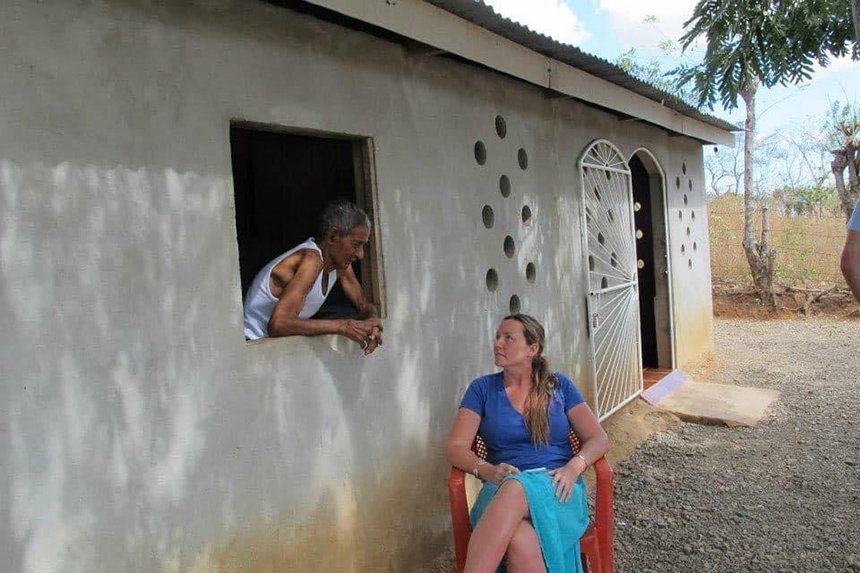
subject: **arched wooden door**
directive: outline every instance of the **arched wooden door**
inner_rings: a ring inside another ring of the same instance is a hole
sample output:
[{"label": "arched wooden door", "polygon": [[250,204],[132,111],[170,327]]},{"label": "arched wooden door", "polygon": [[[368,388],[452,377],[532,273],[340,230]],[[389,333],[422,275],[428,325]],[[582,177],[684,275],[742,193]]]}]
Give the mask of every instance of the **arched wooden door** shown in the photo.
[{"label": "arched wooden door", "polygon": [[630,170],[622,155],[609,141],[599,140],[589,146],[579,161],[582,185],[581,215],[584,229],[583,248],[588,264],[588,291],[587,300],[589,336],[591,345],[595,403],[598,417],[603,419],[638,395],[642,389],[642,371],[635,234]]}]

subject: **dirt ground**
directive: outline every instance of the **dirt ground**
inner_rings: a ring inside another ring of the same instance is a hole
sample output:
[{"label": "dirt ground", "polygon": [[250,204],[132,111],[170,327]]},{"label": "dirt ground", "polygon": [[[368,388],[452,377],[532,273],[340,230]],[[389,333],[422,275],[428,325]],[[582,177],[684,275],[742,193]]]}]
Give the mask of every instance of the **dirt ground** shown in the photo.
[{"label": "dirt ground", "polygon": [[[777,305],[775,309],[765,303],[749,288],[732,283],[714,280],[713,288],[714,317],[727,319],[740,318],[762,320],[781,320],[808,317],[824,317],[860,320],[860,305],[855,302],[850,292],[843,288],[831,290],[824,287],[804,289],[781,289],[777,296]],[[811,300],[821,293],[825,293],[817,300]]]},{"label": "dirt ground", "polygon": [[860,400],[860,324],[852,319],[815,318],[803,320],[717,320],[715,326],[716,357],[696,374],[699,380],[777,389],[783,393],[770,414],[755,428],[731,428],[680,423],[654,435],[631,456],[616,466],[617,572],[649,572],[750,571],[777,572],[860,571],[860,431],[857,423]]}]

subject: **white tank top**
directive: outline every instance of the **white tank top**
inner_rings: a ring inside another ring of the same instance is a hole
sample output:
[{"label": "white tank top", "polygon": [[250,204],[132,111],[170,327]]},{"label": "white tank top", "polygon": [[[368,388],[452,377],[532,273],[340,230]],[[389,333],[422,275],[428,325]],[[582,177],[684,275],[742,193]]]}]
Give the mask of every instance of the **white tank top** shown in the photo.
[{"label": "white tank top", "polygon": [[[245,299],[244,310],[244,331],[246,338],[253,340],[268,337],[268,323],[278,300],[271,292],[269,287],[272,269],[293,253],[305,249],[316,251],[322,260],[322,252],[313,239],[309,239],[272,260],[256,275],[249,288]],[[328,290],[323,294],[322,289],[322,282],[323,272],[320,272],[306,296],[304,305],[298,314],[298,318],[308,318],[314,315],[323,304],[337,279],[337,271],[332,269],[329,273],[328,282]]]}]

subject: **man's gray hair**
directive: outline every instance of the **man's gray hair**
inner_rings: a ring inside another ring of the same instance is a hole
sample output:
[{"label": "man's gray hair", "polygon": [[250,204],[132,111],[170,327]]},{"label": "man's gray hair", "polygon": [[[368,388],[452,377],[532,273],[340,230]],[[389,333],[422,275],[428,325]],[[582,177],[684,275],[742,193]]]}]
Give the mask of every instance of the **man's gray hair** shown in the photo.
[{"label": "man's gray hair", "polygon": [[319,230],[319,240],[323,239],[328,232],[333,228],[337,229],[340,234],[348,234],[355,228],[359,226],[364,226],[371,229],[371,222],[368,216],[362,209],[352,202],[344,200],[336,200],[326,205],[320,217]]}]

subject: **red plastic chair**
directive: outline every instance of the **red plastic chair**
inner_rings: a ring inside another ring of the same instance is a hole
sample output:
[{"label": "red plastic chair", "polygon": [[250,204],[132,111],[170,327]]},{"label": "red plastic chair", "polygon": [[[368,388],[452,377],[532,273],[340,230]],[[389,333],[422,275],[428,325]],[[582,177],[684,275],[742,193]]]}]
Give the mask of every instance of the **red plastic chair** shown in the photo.
[{"label": "red plastic chair", "polygon": [[[596,475],[595,508],[593,520],[580,540],[581,552],[585,569],[594,573],[614,573],[614,472],[605,458],[601,458],[592,465]],[[472,530],[469,518],[469,511],[465,487],[465,471],[452,467],[448,481],[449,498],[453,529],[457,573],[462,573],[465,566],[468,545]],[[482,439],[478,435],[471,449],[482,459],[486,459],[487,451]],[[580,451],[580,441],[571,429],[569,437],[574,455]]]}]

